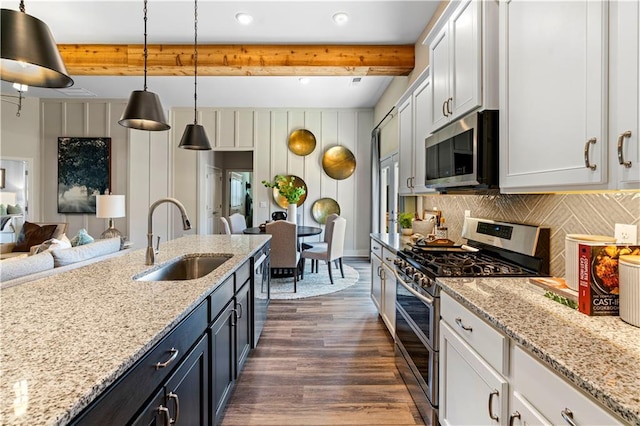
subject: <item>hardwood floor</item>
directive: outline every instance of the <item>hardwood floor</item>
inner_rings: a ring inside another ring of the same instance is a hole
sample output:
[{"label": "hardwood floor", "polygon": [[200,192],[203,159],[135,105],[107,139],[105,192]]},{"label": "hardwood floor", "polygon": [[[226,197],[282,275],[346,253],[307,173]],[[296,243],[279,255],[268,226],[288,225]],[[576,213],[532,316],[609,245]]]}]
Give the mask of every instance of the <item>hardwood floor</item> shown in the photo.
[{"label": "hardwood floor", "polygon": [[424,424],[395,366],[393,341],[370,298],[371,267],[368,261],[349,261],[348,264],[358,270],[360,277],[359,282],[346,290],[324,296],[305,299],[271,301],[265,326],[258,345],[249,358],[226,409],[222,425],[420,425]]}]

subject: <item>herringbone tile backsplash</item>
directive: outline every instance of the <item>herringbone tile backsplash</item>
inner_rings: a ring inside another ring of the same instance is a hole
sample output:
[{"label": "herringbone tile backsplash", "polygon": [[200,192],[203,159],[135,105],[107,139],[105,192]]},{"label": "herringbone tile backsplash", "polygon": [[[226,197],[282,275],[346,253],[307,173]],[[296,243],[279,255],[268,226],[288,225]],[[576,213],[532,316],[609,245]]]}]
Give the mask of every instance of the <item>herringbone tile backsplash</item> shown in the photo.
[{"label": "herringbone tile backsplash", "polygon": [[465,210],[470,210],[472,217],[533,224],[547,226],[551,231],[551,275],[564,277],[565,267],[564,249],[566,234],[592,234],[613,236],[615,223],[640,225],[640,191],[619,193],[569,194],[535,194],[463,195],[436,195],[423,197],[423,206],[425,210],[431,210],[435,207],[441,211],[446,220],[450,239],[462,243],[461,233]]}]

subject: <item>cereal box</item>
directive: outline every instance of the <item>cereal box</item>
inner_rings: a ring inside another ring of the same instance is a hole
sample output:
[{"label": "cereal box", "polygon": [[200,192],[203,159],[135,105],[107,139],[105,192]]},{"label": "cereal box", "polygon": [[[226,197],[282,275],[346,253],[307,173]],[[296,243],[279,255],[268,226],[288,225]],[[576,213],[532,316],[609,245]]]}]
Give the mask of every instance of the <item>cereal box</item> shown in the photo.
[{"label": "cereal box", "polygon": [[580,244],[578,252],[579,259],[578,276],[579,281],[578,310],[590,316],[619,316],[619,284],[618,261],[619,256],[632,253],[640,254],[640,246],[631,246],[620,244],[616,245],[594,246]]}]

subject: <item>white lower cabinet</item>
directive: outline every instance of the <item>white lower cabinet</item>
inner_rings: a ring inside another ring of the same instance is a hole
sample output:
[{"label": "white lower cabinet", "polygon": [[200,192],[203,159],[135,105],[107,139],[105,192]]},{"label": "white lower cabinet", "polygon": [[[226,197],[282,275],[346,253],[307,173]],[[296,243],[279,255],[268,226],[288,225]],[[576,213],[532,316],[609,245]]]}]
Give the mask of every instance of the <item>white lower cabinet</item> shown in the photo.
[{"label": "white lower cabinet", "polygon": [[558,375],[492,326],[443,291],[441,298],[439,387],[439,420],[442,425],[492,425],[496,424],[513,426],[536,425],[621,425],[620,421],[593,399]]},{"label": "white lower cabinet", "polygon": [[[553,424],[588,425],[617,425],[621,423],[579,391],[565,381],[518,346],[514,346],[512,353],[513,359],[513,373],[511,379],[513,391],[518,394],[520,399],[528,402],[535,413],[547,422]],[[542,422],[538,424],[546,424]]]},{"label": "white lower cabinet", "polygon": [[439,420],[442,425],[491,425],[506,424],[508,393],[509,389],[507,380],[499,374],[460,337],[457,332],[443,320],[440,326],[440,373]]},{"label": "white lower cabinet", "polygon": [[396,255],[391,251],[378,242],[372,239],[371,242],[371,265],[372,271],[371,284],[371,297],[380,315],[392,336],[395,336],[395,310],[396,288],[394,269],[394,262]]}]

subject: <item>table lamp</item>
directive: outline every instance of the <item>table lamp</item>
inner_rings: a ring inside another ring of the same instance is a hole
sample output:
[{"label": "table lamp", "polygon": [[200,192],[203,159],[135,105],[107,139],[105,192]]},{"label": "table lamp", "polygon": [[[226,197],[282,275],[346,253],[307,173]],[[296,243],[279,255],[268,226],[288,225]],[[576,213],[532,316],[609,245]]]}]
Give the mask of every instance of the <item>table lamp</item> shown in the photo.
[{"label": "table lamp", "polygon": [[100,237],[103,239],[117,237],[121,238],[121,249],[124,243],[124,240],[121,232],[115,228],[113,218],[125,217],[125,195],[96,195],[96,218],[109,218],[109,228],[102,233]]}]

